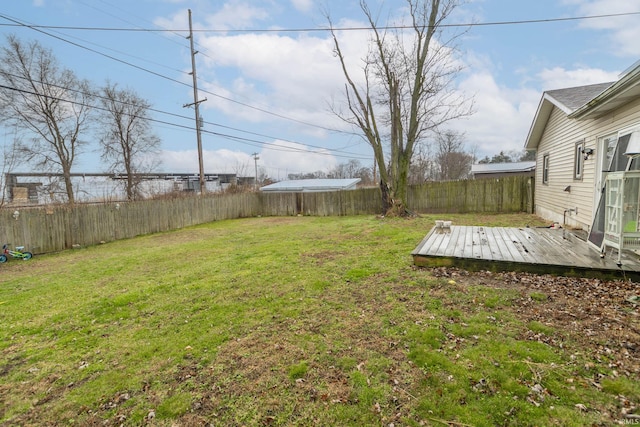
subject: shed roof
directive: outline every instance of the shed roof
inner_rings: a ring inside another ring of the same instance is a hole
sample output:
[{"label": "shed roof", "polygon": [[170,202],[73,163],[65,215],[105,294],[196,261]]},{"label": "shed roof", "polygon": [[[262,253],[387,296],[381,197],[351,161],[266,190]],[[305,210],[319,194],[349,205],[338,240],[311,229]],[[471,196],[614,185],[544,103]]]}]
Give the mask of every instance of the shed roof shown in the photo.
[{"label": "shed roof", "polygon": [[536,161],[526,161],[522,162],[493,163],[481,164],[473,164],[470,172],[475,175],[479,174],[506,173],[529,172],[535,170],[536,165]]},{"label": "shed roof", "polygon": [[361,181],[360,177],[350,179],[308,179],[283,181],[268,185],[260,188],[261,191],[274,192],[309,192],[332,191],[351,190],[356,188],[357,183]]}]

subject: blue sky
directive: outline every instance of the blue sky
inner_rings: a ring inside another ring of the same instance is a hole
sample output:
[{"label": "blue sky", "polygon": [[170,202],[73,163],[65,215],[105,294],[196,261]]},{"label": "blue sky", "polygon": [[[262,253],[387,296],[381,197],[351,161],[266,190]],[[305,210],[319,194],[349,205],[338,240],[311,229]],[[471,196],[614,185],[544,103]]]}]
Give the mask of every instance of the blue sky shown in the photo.
[{"label": "blue sky", "polygon": [[[37,40],[52,50],[62,65],[98,86],[108,81],[133,89],[153,105],[153,118],[168,124],[157,123],[154,128],[162,140],[162,169],[173,172],[198,172],[195,132],[187,127],[193,127],[193,109],[182,107],[193,101],[188,34],[188,8],[192,10],[194,27],[196,31],[197,67],[202,102],[200,111],[205,121],[203,140],[205,172],[233,172],[252,177],[254,168],[253,152],[259,155],[258,165],[274,179],[284,179],[287,174],[329,169],[352,158],[369,167],[373,163],[370,147],[331,113],[331,105],[342,98],[344,79],[326,31],[258,31],[267,30],[314,29],[326,26],[324,11],[328,10],[336,27],[364,27],[359,1],[317,0],[25,0],[3,3],[0,14],[24,24],[67,27],[174,30],[160,32],[33,28],[18,25],[0,16],[0,33],[17,35],[23,41]],[[456,82],[456,89],[475,99],[475,115],[449,124],[449,128],[465,133],[466,148],[480,157],[522,148],[543,90],[611,81],[640,58],[640,15],[625,16],[544,22],[473,26],[459,41],[460,59],[465,68]],[[640,0],[470,0],[458,9],[454,18],[458,23],[496,23],[570,18],[640,12]],[[340,33],[341,45],[354,65],[366,50],[366,32],[351,31]],[[384,17],[400,15],[405,0],[369,0],[370,7]],[[78,158],[74,172],[103,172],[97,151],[88,151]],[[7,130],[0,135],[0,142],[8,143],[13,137]]]}]

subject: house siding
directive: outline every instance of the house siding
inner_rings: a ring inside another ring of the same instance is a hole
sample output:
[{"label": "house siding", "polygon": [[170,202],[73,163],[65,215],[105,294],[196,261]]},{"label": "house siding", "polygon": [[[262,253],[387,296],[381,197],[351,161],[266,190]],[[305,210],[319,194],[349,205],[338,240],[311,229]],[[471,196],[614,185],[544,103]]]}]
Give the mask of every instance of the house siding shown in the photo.
[{"label": "house siding", "polygon": [[[640,98],[598,119],[576,120],[568,119],[566,114],[555,106],[550,116],[538,146],[536,174],[536,213],[543,218],[572,227],[589,230],[594,213],[594,203],[596,188],[596,166],[603,153],[598,152],[597,142],[600,137],[640,124]],[[584,161],[582,180],[574,180],[574,155],[575,143],[584,139],[585,147],[594,149],[594,154]],[[542,184],[542,162],[544,154],[549,154],[549,184]],[[577,214],[569,209],[577,209]],[[564,190],[570,185],[570,191]]]}]

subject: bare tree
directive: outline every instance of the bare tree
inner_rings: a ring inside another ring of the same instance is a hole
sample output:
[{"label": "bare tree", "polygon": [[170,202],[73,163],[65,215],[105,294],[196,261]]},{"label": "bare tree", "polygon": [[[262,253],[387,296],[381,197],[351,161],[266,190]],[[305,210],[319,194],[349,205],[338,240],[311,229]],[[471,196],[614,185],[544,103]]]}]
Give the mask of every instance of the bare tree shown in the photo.
[{"label": "bare tree", "polygon": [[262,185],[268,185],[274,182],[272,178],[270,177],[269,176],[266,168],[262,166],[258,166],[258,182]]},{"label": "bare tree", "polygon": [[7,200],[7,191],[11,183],[7,182],[7,174],[13,171],[13,169],[17,161],[17,141],[13,140],[10,144],[3,145],[0,155],[0,208],[4,206]]},{"label": "bare tree", "polygon": [[7,36],[7,43],[0,51],[0,107],[7,123],[18,127],[27,136],[26,141],[18,146],[19,151],[26,161],[33,162],[38,169],[62,173],[68,203],[74,204],[74,195],[71,177],[71,170],[74,162],[86,142],[81,139],[81,135],[87,128],[87,121],[91,108],[92,93],[88,81],[79,79],[71,70],[61,68],[51,50],[45,48],[35,41],[26,45],[14,36]]},{"label": "bare tree", "polygon": [[360,6],[366,17],[371,30],[372,40],[368,54],[364,59],[364,81],[360,85],[352,76],[339,42],[337,33],[328,17],[331,26],[335,52],[340,62],[346,79],[347,113],[337,113],[341,118],[361,130],[365,139],[372,147],[379,172],[384,210],[388,214],[405,215],[409,169],[415,146],[444,123],[471,113],[472,105],[452,89],[453,80],[462,69],[454,60],[455,42],[460,33],[446,36],[443,24],[457,6],[459,0],[407,0],[408,12],[410,21],[409,30],[392,30],[379,26],[365,0],[360,0]]},{"label": "bare tree", "polygon": [[323,179],[327,178],[327,174],[325,172],[321,171],[316,171],[314,172],[289,173],[287,176],[287,179],[292,180],[315,179]]},{"label": "bare tree", "polygon": [[422,184],[426,182],[436,180],[436,175],[435,171],[436,167],[433,157],[431,144],[418,144],[414,153],[414,155],[411,161],[408,180],[410,185]]},{"label": "bare tree", "polygon": [[370,168],[364,167],[357,159],[352,159],[345,163],[340,163],[327,173],[327,178],[338,179],[360,178],[360,185],[370,185],[372,182],[372,172]]},{"label": "bare tree", "polygon": [[472,155],[464,152],[464,142],[463,135],[452,131],[446,131],[436,135],[437,153],[437,158],[436,163],[439,169],[438,180],[453,180],[466,178],[470,172],[473,159]]},{"label": "bare tree", "polygon": [[490,158],[486,156],[478,162],[479,164],[500,163],[508,163],[513,162],[513,160],[511,156],[508,152],[506,154],[504,151],[500,151],[500,153],[494,155]]},{"label": "bare tree", "polygon": [[160,139],[153,133],[149,119],[150,104],[139,96],[132,90],[126,89],[119,89],[116,84],[107,83],[101,92],[102,113],[100,115],[100,120],[103,126],[100,142],[102,149],[102,159],[108,162],[109,172],[126,173],[125,190],[128,200],[134,200],[140,197],[139,191],[140,175],[145,172],[150,172],[158,163],[156,156],[160,145]]},{"label": "bare tree", "polygon": [[251,187],[255,188],[255,186],[246,178],[254,174],[250,172],[253,169],[248,161],[243,163],[238,160],[232,168],[233,172],[236,176],[235,180],[227,189],[228,192],[234,192],[232,193],[250,191]]}]

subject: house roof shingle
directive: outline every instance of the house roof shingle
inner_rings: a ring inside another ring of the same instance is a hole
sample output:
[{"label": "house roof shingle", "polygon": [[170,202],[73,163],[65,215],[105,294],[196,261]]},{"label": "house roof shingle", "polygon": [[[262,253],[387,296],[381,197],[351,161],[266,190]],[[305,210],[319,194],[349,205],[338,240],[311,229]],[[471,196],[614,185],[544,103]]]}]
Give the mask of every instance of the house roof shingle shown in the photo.
[{"label": "house roof shingle", "polygon": [[569,119],[583,120],[589,118],[597,118],[609,113],[631,101],[640,97],[640,60],[626,70],[617,81],[577,87],[545,91],[540,101],[525,143],[525,149],[530,150],[537,149],[539,143],[554,107],[558,108],[566,114]]},{"label": "house roof shingle", "polygon": [[583,106],[613,84],[615,82],[603,83],[583,86],[546,91],[545,93],[550,98],[555,101],[554,103],[568,114]]}]

